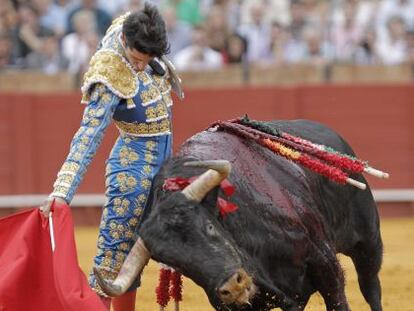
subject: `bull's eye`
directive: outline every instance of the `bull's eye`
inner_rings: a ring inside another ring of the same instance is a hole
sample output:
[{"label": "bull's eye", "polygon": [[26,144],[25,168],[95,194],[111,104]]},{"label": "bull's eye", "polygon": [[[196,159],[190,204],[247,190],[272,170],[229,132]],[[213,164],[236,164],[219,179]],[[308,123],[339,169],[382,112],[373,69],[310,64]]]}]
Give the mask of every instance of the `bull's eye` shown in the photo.
[{"label": "bull's eye", "polygon": [[208,224],[207,224],[206,228],[207,234],[211,236],[216,235],[216,230],[214,226],[210,223]]}]

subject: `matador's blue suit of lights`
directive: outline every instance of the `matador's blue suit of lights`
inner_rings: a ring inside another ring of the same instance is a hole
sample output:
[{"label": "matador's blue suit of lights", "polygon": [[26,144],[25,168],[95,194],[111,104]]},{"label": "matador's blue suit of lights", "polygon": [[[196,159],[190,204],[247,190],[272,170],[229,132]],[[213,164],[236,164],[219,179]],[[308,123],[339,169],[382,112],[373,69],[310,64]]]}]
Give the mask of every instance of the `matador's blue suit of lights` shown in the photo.
[{"label": "matador's blue suit of lights", "polygon": [[[163,62],[159,60],[159,64],[164,68],[165,74],[159,75],[149,67],[144,72],[135,72],[126,60],[120,40],[121,26],[125,16],[116,19],[105,36],[99,49],[92,58],[82,89],[83,93],[82,101],[86,106],[80,127],[72,141],[69,153],[59,173],[51,196],[63,198],[66,202],[70,203],[78,186],[102,139],[105,130],[113,120],[120,133],[107,161],[106,170],[106,201],[103,211],[98,240],[98,251],[94,261],[94,266],[100,269],[106,278],[112,280],[116,277],[126,257],[138,236],[137,225],[146,206],[153,178],[166,158],[170,156],[172,143],[171,130],[171,112],[172,100],[170,95],[171,89],[169,71]],[[97,284],[92,273],[90,277],[91,287],[101,295],[105,295]]]}]

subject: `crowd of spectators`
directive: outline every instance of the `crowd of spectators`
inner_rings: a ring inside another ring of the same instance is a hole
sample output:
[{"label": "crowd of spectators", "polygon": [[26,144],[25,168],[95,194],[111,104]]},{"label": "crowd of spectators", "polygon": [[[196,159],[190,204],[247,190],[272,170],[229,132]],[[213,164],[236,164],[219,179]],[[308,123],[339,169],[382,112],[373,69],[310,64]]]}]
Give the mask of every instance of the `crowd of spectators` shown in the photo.
[{"label": "crowd of spectators", "polygon": [[[265,66],[304,63],[320,65],[335,63],[370,65],[391,65],[414,62],[414,0],[159,0],[150,1],[158,6],[165,19],[171,47],[170,57],[179,70],[204,70],[217,69],[232,63],[255,64]],[[49,75],[66,70],[74,74],[83,73],[100,40],[113,19],[125,12],[137,10],[143,6],[145,0],[0,0],[0,69],[9,68],[40,70]]]}]

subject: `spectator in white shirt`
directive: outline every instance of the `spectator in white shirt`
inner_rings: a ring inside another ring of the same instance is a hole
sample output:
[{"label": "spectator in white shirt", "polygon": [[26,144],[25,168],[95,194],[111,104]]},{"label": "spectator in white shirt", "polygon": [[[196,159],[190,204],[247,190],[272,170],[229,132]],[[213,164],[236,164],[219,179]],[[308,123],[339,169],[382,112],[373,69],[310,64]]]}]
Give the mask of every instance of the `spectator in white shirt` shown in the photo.
[{"label": "spectator in white shirt", "polygon": [[304,28],[301,41],[292,37],[286,44],[284,51],[284,61],[291,64],[296,63],[306,63],[316,65],[324,65],[328,63],[332,60],[333,56],[333,47],[328,41],[323,39],[320,29],[312,26],[308,26]]},{"label": "spectator in white shirt", "polygon": [[248,43],[247,57],[248,61],[253,63],[260,62],[264,59],[267,58],[270,52],[270,42],[271,24],[265,21],[264,17],[265,7],[263,4],[259,2],[251,6],[251,17],[252,23],[248,24],[241,25],[238,32],[245,37]]},{"label": "spectator in white shirt", "polygon": [[408,55],[408,60],[413,66],[414,64],[414,31],[411,31],[407,32],[407,37]]},{"label": "spectator in white shirt", "polygon": [[401,17],[405,24],[407,29],[414,30],[414,0],[383,0],[380,5],[377,16],[377,25],[380,31],[386,31],[387,24],[391,17],[397,16]]},{"label": "spectator in white shirt", "polygon": [[381,62],[386,65],[394,65],[403,63],[408,61],[409,55],[408,57],[407,35],[407,31],[406,26],[403,19],[399,16],[395,16],[390,19],[387,24],[387,31],[382,37],[378,38],[377,47],[378,52]]},{"label": "spectator in white shirt", "polygon": [[195,71],[216,70],[222,68],[223,62],[222,55],[208,47],[205,29],[201,26],[194,26],[192,34],[192,44],[179,52],[174,59],[174,63],[178,71]]},{"label": "spectator in white shirt", "polygon": [[113,17],[115,17],[122,13],[128,5],[129,4],[129,0],[111,0],[113,1],[107,0],[98,0],[98,7],[106,12]]},{"label": "spectator in white shirt", "polygon": [[45,27],[51,29],[58,37],[62,37],[66,32],[66,21],[68,12],[65,8],[60,6],[56,4],[51,0],[32,0],[33,4],[39,13],[40,17],[40,24]]},{"label": "spectator in white shirt", "polygon": [[81,74],[86,68],[89,62],[90,57],[95,50],[97,46],[99,39],[97,32],[97,28],[93,12],[86,10],[81,10],[76,13],[73,18],[73,21],[75,32],[65,36],[62,41],[62,53],[69,61],[69,66],[68,71],[74,74]]},{"label": "spectator in white shirt", "polygon": [[[128,0],[126,4],[122,9],[123,10],[118,11],[117,16],[125,14],[125,12],[133,12],[141,10],[144,6],[145,1],[143,0]],[[150,1],[153,3],[154,3],[154,1]]]},{"label": "spectator in white shirt", "polygon": [[192,29],[190,25],[181,21],[177,19],[175,6],[168,5],[162,9],[162,15],[165,21],[168,40],[170,44],[170,53],[169,57],[174,58],[179,51],[191,44],[191,39]]},{"label": "spectator in white shirt", "polygon": [[4,69],[8,69],[8,68],[11,64],[11,56],[12,44],[11,39],[7,32],[1,31],[0,29],[0,72]]},{"label": "spectator in white shirt", "polygon": [[86,10],[93,12],[96,25],[97,31],[100,36],[103,36],[111,24],[112,22],[112,17],[104,10],[97,6],[97,0],[81,0],[78,6],[74,7],[74,9],[68,13],[67,24],[67,32],[69,33],[74,32],[74,25],[73,18],[75,14],[79,11]]},{"label": "spectator in white shirt", "polygon": [[364,33],[361,40],[358,45],[355,51],[354,60],[355,64],[362,65],[376,65],[379,63],[379,59],[377,50],[377,46],[376,42],[377,38],[375,29],[369,27]]},{"label": "spectator in white shirt", "polygon": [[221,5],[216,4],[212,6],[206,18],[205,24],[206,28],[207,35],[209,47],[216,51],[220,53],[224,52],[227,39],[230,34],[230,29],[227,18],[226,13],[226,7]]},{"label": "spectator in white shirt", "polygon": [[40,50],[30,53],[26,58],[26,69],[38,70],[45,74],[49,75],[53,75],[66,70],[68,65],[68,60],[64,58],[61,54],[59,50],[59,42],[57,37],[52,32],[49,34],[41,38],[42,43]]},{"label": "spectator in white shirt", "polygon": [[331,38],[330,38],[335,50],[335,57],[337,61],[344,62],[350,62],[352,61],[359,44],[361,41],[364,33],[364,29],[362,24],[358,22],[357,17],[357,10],[358,8],[355,2],[347,2],[343,4],[343,14],[341,19],[336,20],[332,28]]},{"label": "spectator in white shirt", "polygon": [[264,19],[268,24],[275,21],[283,25],[288,25],[290,21],[290,15],[289,10],[290,0],[244,0],[239,2],[241,3],[241,24],[249,24],[253,22],[251,12],[251,8],[257,4],[265,6],[264,15]]}]

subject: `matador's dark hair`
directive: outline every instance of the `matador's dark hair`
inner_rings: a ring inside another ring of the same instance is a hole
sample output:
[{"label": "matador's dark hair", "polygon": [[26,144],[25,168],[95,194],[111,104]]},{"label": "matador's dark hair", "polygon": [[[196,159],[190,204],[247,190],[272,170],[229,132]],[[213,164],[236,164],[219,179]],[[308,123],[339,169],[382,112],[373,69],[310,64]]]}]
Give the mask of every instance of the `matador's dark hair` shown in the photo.
[{"label": "matador's dark hair", "polygon": [[129,14],[123,24],[122,31],[125,36],[127,46],[140,52],[146,54],[153,56],[161,57],[163,55],[169,53],[170,48],[167,37],[165,23],[158,10],[155,6],[145,2],[144,8],[140,11]]}]

